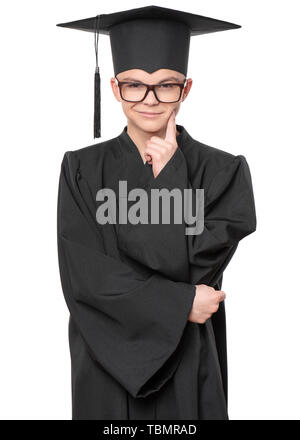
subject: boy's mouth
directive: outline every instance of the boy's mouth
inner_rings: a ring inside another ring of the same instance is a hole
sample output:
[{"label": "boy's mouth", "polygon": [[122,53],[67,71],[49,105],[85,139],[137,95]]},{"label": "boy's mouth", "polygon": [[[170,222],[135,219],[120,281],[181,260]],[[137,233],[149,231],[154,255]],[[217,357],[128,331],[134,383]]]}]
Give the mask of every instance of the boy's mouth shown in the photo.
[{"label": "boy's mouth", "polygon": [[148,117],[155,117],[163,113],[161,112],[138,112],[142,115]]}]

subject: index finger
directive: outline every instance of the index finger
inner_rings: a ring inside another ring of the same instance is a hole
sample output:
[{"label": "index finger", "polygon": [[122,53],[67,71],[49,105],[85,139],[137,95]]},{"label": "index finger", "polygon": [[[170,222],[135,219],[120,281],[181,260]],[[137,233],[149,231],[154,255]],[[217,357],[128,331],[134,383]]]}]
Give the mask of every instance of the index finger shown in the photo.
[{"label": "index finger", "polygon": [[173,111],[170,116],[168,122],[166,132],[165,141],[172,143],[175,141],[176,141],[176,130],[175,115],[175,111]]}]

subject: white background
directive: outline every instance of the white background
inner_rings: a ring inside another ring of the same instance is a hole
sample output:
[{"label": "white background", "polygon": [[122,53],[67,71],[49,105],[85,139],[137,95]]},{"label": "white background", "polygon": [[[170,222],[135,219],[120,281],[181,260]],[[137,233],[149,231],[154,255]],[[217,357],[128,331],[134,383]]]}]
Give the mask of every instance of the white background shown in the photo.
[{"label": "white background", "polygon": [[[243,25],[241,29],[199,36],[191,38],[188,72],[193,84],[189,97],[182,105],[176,122],[184,126],[192,136],[202,142],[246,157],[251,170],[257,211],[257,231],[243,240],[224,274],[223,288],[226,292],[229,382],[229,418],[234,419],[300,419],[299,295],[299,139],[299,47],[300,35],[298,2],[290,0],[230,0],[182,1],[159,1],[154,4],[221,19]],[[64,152],[107,140],[120,134],[127,122],[120,105],[113,96],[109,82],[113,74],[109,37],[100,34],[99,46],[102,92],[102,139],[93,139],[93,84],[95,61],[93,34],[55,27],[59,23],[153,4],[141,1],[69,1],[65,0],[46,2],[29,0],[1,2],[1,131],[1,280],[0,333],[1,337],[0,419],[71,419],[70,361],[67,330],[69,313],[62,294],[58,269],[56,239],[56,208],[59,171]]]}]

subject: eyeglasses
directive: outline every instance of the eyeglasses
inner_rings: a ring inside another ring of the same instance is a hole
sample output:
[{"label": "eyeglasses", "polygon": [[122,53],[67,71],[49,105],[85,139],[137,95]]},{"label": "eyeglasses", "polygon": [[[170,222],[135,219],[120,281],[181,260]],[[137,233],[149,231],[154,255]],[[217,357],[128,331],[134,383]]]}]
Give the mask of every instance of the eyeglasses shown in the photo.
[{"label": "eyeglasses", "polygon": [[121,98],[125,101],[130,102],[140,102],[144,100],[148,94],[151,89],[154,94],[157,101],[165,103],[173,103],[179,101],[181,97],[183,89],[187,80],[185,78],[184,83],[175,83],[155,84],[151,85],[138,82],[124,82],[120,81],[115,77],[118,82],[118,86],[120,91]]}]

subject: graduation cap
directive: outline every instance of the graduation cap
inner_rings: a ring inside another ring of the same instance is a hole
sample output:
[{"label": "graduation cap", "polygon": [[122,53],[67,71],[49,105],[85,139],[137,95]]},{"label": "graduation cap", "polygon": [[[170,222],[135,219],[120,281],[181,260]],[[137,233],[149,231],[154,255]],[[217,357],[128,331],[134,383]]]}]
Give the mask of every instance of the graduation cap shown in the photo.
[{"label": "graduation cap", "polygon": [[96,69],[94,77],[94,138],[101,137],[101,106],[100,73],[98,61],[98,52],[99,34],[109,35],[115,76],[122,71],[133,69],[141,69],[151,73],[162,68],[174,70],[186,75],[189,55],[190,37],[203,34],[239,28],[240,25],[178,10],[156,6],[148,6],[107,14],[101,14],[90,18],[64,23],[57,24],[57,26],[90,32],[94,32],[94,42],[96,58]]}]

